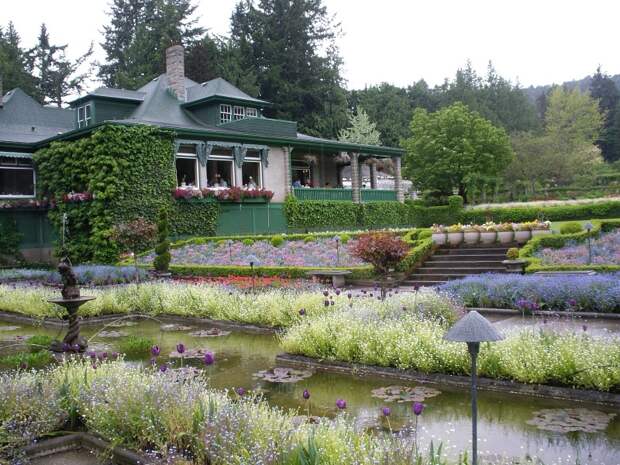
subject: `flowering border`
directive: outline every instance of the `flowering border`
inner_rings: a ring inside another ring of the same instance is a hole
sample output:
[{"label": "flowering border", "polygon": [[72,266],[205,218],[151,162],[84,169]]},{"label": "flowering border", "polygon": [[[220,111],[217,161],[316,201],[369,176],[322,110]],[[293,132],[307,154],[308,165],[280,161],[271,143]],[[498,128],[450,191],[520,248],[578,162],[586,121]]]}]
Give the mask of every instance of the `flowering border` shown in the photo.
[{"label": "flowering border", "polygon": [[243,189],[239,187],[234,187],[225,189],[212,189],[206,188],[202,189],[188,188],[176,188],[173,193],[173,197],[178,200],[211,199],[219,201],[224,201],[241,202],[249,200],[262,200],[266,202],[270,201],[274,195],[272,191],[261,189]]}]

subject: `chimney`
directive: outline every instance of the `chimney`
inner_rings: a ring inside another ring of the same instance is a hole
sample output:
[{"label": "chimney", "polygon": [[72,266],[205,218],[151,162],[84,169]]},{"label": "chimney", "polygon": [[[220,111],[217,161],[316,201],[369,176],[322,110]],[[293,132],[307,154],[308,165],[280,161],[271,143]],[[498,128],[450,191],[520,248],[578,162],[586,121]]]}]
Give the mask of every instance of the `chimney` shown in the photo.
[{"label": "chimney", "polygon": [[184,47],[181,45],[174,45],[166,49],[166,72],[169,88],[179,100],[185,101],[186,97],[185,90],[184,59]]}]

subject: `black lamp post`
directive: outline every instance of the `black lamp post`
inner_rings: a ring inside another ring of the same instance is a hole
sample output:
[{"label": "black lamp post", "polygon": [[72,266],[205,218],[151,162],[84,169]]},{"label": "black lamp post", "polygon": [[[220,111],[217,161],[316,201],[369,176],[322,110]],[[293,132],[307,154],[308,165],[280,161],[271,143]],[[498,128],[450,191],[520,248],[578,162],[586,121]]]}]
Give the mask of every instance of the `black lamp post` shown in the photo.
[{"label": "black lamp post", "polygon": [[336,260],[336,266],[338,267],[340,265],[339,260],[340,262],[339,251],[340,238],[337,234],[334,238],[334,239],[336,243],[336,251],[337,255]]},{"label": "black lamp post", "polygon": [[254,267],[259,265],[259,261],[257,257],[253,255],[251,255],[247,257],[251,270],[252,280],[252,293],[254,293],[255,287],[255,274]]},{"label": "black lamp post", "polygon": [[471,311],[464,317],[460,320],[445,334],[444,339],[450,341],[467,343],[469,353],[471,357],[471,400],[472,422],[472,465],[477,465],[477,359],[480,347],[480,342],[489,342],[502,340],[505,337],[497,331],[487,319],[475,311]]},{"label": "black lamp post", "polygon": [[591,237],[591,232],[593,228],[593,224],[591,222],[587,222],[584,226],[587,232],[588,255],[588,265],[591,265],[592,261]]}]

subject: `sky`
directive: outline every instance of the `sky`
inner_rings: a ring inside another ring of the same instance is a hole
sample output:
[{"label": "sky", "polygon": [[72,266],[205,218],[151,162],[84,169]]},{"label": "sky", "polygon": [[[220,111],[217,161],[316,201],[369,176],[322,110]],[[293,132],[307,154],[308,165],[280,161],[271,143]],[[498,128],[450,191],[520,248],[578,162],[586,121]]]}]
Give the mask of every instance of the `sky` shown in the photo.
[{"label": "sky", "polygon": [[[423,78],[431,85],[440,84],[469,60],[477,71],[484,73],[490,59],[500,75],[524,86],[557,83],[581,78],[593,73],[599,64],[609,74],[620,74],[620,58],[617,29],[620,16],[620,0],[409,0],[323,0],[329,11],[341,23],[342,35],[337,41],[344,60],[343,74],[350,90],[384,82],[405,86]],[[100,61],[106,61],[100,45],[109,0],[0,0],[0,25],[13,20],[25,46],[32,46],[36,40],[41,22],[46,22],[53,43],[69,43],[69,56],[75,57],[86,51],[91,41],[95,43],[95,57]],[[228,34],[230,14],[237,0],[196,0],[201,25],[216,34]]]}]

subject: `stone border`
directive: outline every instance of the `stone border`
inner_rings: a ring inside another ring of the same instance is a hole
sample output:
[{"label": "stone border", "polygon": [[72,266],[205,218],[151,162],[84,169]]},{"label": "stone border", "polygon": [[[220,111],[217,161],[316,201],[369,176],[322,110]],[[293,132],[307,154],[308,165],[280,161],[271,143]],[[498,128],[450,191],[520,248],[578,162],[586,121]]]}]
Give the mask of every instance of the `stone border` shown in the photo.
[{"label": "stone border", "polygon": [[[577,318],[583,318],[603,320],[614,320],[612,321],[620,320],[620,313],[609,313],[587,312],[571,312],[562,310],[564,311],[537,311],[533,312],[534,316],[554,317]],[[466,307],[466,310],[471,311],[476,311],[482,314],[496,314],[520,316],[523,315],[521,311],[516,309],[496,308],[490,308]]]},{"label": "stone border", "polygon": [[[285,353],[276,356],[276,364],[297,368],[309,369],[320,372],[337,373],[352,375],[369,375],[439,385],[448,385],[470,389],[470,378],[465,376],[434,373],[428,374],[410,370],[402,370],[390,367],[383,367],[351,363],[339,361],[326,361],[304,356]],[[478,378],[478,387],[483,390],[507,393],[528,396],[598,403],[620,407],[620,394],[555,386],[536,384],[528,384],[504,380],[499,380],[487,378]]]},{"label": "stone border", "polygon": [[[245,332],[255,334],[275,334],[283,328],[262,326],[221,320],[214,320],[206,318],[181,316],[166,314],[160,315],[152,315],[153,318],[168,322],[182,322],[196,324],[207,325],[221,329]],[[26,324],[35,326],[40,325],[49,327],[60,328],[67,326],[68,322],[64,320],[49,318],[39,319],[15,313],[0,310],[0,321]],[[126,313],[128,314],[113,314],[84,318],[79,321],[82,326],[89,326],[103,324],[122,318],[129,320],[150,319],[139,314]]]},{"label": "stone border", "polygon": [[98,437],[87,433],[78,432],[41,441],[29,446],[23,447],[23,451],[29,459],[44,458],[54,454],[85,449],[89,451],[95,451],[99,453],[111,453],[112,457],[113,463],[119,465],[148,465],[150,462],[147,458],[136,453],[119,447],[111,448],[110,443]]}]

